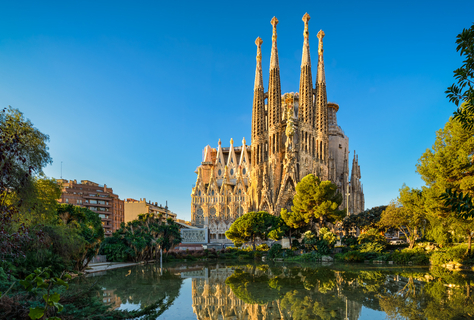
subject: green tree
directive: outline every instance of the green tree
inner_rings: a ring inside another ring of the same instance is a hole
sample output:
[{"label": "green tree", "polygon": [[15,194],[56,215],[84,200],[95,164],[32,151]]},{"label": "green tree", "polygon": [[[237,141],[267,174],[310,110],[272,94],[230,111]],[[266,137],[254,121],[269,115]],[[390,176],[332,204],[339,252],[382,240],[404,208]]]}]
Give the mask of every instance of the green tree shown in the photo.
[{"label": "green tree", "polygon": [[74,258],[75,262],[75,269],[81,271],[85,269],[94,256],[98,255],[101,243],[104,238],[104,231],[101,219],[97,213],[85,208],[68,204],[60,204],[57,211],[63,225],[69,226],[73,230],[82,238],[82,247],[76,254]]},{"label": "green tree", "polygon": [[392,228],[400,230],[405,235],[410,246],[410,249],[414,247],[415,242],[418,237],[422,236],[422,230],[426,225],[427,222],[425,213],[424,200],[421,190],[415,189],[411,189],[405,185],[400,190],[400,194],[398,198],[390,204],[382,214],[378,225],[383,228]]},{"label": "green tree", "polygon": [[100,251],[110,259],[116,261],[124,261],[129,260],[136,262],[149,260],[157,258],[161,248],[166,252],[181,242],[181,238],[179,226],[170,218],[165,220],[162,215],[146,214],[141,214],[137,219],[122,225],[120,229],[113,233],[112,237],[106,238]]},{"label": "green tree", "polygon": [[10,194],[12,203],[17,203],[22,202],[22,204],[19,208],[17,217],[19,222],[31,226],[42,224],[55,224],[58,218],[57,211],[58,202],[57,201],[61,196],[62,191],[55,179],[49,179],[43,175],[39,175],[32,178],[30,183],[28,184],[18,192],[12,193]]},{"label": "green tree", "polygon": [[[29,120],[25,120],[22,113],[10,107],[0,112],[0,265],[9,260],[24,256],[24,246],[36,241],[41,241],[39,236],[29,230],[28,226],[21,222],[18,218],[19,211],[23,204],[23,198],[17,197],[18,193],[23,192],[30,187],[34,176],[42,173],[42,168],[51,161],[46,144],[48,137],[35,128]],[[32,209],[25,206],[25,210]]]},{"label": "green tree", "polygon": [[457,37],[456,43],[457,47],[456,49],[464,59],[462,66],[454,71],[454,76],[458,84],[454,84],[446,90],[447,97],[458,106],[463,103],[463,106],[457,109],[454,113],[454,119],[459,121],[462,125],[464,129],[469,130],[474,127],[474,24],[468,29],[464,29]]},{"label": "green tree", "polygon": [[[15,153],[10,150],[4,150],[1,155],[0,170],[1,174],[0,177],[2,183],[7,189],[1,192],[18,191],[24,187],[26,180],[30,179],[34,175],[43,173],[42,168],[53,162],[49,154],[47,144],[49,140],[49,136],[44,134],[34,127],[31,121],[24,118],[23,114],[17,109],[9,108],[0,113],[0,139],[2,144],[9,145],[16,145]],[[2,174],[7,167],[8,169],[8,176]]]},{"label": "green tree", "polygon": [[[427,149],[418,162],[417,170],[426,184],[423,193],[426,199],[425,206],[431,226],[430,234],[437,237],[441,241],[448,241],[445,236],[448,234],[453,237],[461,236],[470,243],[474,229],[474,218],[464,218],[455,211],[445,205],[445,201],[441,196],[448,189],[472,197],[474,193],[474,128],[468,129],[459,122],[451,117],[444,127],[437,132],[435,142],[431,149]],[[470,244],[467,251],[470,252]]]},{"label": "green tree", "polygon": [[261,240],[267,240],[271,232],[280,225],[278,223],[278,218],[264,211],[260,211],[258,212],[249,212],[240,217],[233,222],[228,231],[225,232],[226,237],[236,245],[240,245],[246,242],[251,242],[253,247],[253,251],[256,251],[256,241],[258,237]]},{"label": "green tree", "polygon": [[358,214],[354,215],[347,216],[343,221],[343,227],[347,234],[348,232],[354,228],[358,228],[362,231],[366,231],[373,228],[378,228],[378,223],[380,220],[382,213],[388,206],[377,206],[366,210]]},{"label": "green tree", "polygon": [[292,229],[309,230],[314,230],[318,224],[320,229],[328,222],[333,223],[344,218],[344,211],[338,210],[339,205],[342,203],[342,195],[338,192],[335,184],[330,181],[320,181],[320,179],[312,174],[309,174],[300,181],[296,187],[296,194],[293,200],[293,205],[290,212],[282,209],[281,216]]}]

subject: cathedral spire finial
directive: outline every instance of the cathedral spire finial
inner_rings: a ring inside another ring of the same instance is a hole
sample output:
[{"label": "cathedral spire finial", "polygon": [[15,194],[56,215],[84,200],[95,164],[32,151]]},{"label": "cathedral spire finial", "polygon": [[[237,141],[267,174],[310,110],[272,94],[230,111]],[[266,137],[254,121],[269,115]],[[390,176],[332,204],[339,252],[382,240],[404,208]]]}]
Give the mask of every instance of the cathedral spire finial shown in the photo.
[{"label": "cathedral spire finial", "polygon": [[234,142],[232,137],[230,140],[231,147],[232,145],[233,147],[233,142]]},{"label": "cathedral spire finial", "polygon": [[257,46],[257,54],[256,59],[257,61],[254,86],[254,89],[262,88],[263,90],[263,85],[262,66],[261,62],[262,58],[261,51],[261,46],[263,42],[263,40],[259,37],[258,36],[255,42]]},{"label": "cathedral spire finial", "polygon": [[309,38],[308,23],[310,19],[310,16],[307,12],[303,17],[302,19],[304,23],[304,34],[303,32],[304,38],[303,53],[302,58],[302,62],[301,67],[307,66],[311,66],[310,56],[309,49]]},{"label": "cathedral spire finial", "polygon": [[245,136],[242,141],[243,146],[245,146],[246,145],[246,141]]},{"label": "cathedral spire finial", "polygon": [[323,55],[323,39],[325,35],[324,31],[322,30],[320,30],[317,35],[317,36],[319,40],[318,53],[319,55]]},{"label": "cathedral spire finial", "polygon": [[320,83],[325,83],[325,73],[324,66],[323,51],[324,53],[323,46],[323,39],[325,35],[324,31],[320,30],[317,35],[318,39],[319,39],[318,52],[318,65],[317,82]]},{"label": "cathedral spire finial", "polygon": [[273,17],[271,21],[272,27],[273,25],[272,44],[272,48],[270,65],[270,69],[279,68],[278,56],[277,43],[277,31],[276,27],[279,21],[276,17]]},{"label": "cathedral spire finial", "polygon": [[302,19],[302,22],[303,20],[305,26],[304,33],[304,37],[305,41],[307,41],[309,36],[308,25],[308,23],[310,19],[310,15],[307,13],[306,12]]},{"label": "cathedral spire finial", "polygon": [[219,137],[218,145],[221,146],[221,139]]}]

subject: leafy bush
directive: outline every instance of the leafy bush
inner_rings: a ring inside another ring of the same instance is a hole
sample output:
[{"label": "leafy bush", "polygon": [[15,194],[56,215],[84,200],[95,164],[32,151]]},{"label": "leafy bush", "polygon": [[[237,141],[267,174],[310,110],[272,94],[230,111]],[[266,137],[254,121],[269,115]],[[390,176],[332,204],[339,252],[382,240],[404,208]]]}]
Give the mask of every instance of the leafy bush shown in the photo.
[{"label": "leafy bush", "polygon": [[410,261],[414,264],[420,265],[429,264],[429,254],[426,253],[423,248],[417,247],[411,249],[407,248],[402,250],[397,250],[392,253],[390,259],[398,264],[408,264]]},{"label": "leafy bush", "polygon": [[304,244],[303,246],[299,241],[300,240],[294,239],[292,241],[291,248],[294,249],[299,250],[297,249],[302,249],[304,248]]},{"label": "leafy bush", "polygon": [[366,242],[368,243],[364,243],[359,246],[359,251],[363,253],[381,253],[384,249],[385,247],[379,243],[375,242]]},{"label": "leafy bush", "polygon": [[289,249],[282,249],[279,255],[277,256],[283,258],[287,258],[295,256],[295,252],[293,250]]},{"label": "leafy bush", "polygon": [[337,254],[336,257],[337,258],[343,261],[350,262],[361,262],[365,260],[365,255],[358,251],[350,251],[344,254]]},{"label": "leafy bush", "polygon": [[266,251],[270,250],[270,247],[265,243],[263,244],[262,244],[258,246],[257,246],[256,250],[257,248],[257,251]]},{"label": "leafy bush", "polygon": [[432,254],[430,260],[433,265],[441,265],[452,262],[459,263],[474,263],[474,256],[472,253],[469,257],[467,254],[467,245],[463,244],[457,246],[451,247],[444,251],[437,251]]},{"label": "leafy bush", "polygon": [[303,244],[304,244],[307,250],[316,250],[322,255],[327,255],[331,253],[331,250],[336,240],[336,236],[326,228],[320,228],[320,237],[316,236],[313,232],[309,231],[305,232],[303,240]]},{"label": "leafy bush", "polygon": [[288,258],[287,260],[291,261],[312,262],[316,262],[321,260],[322,255],[316,251],[313,251],[309,253],[302,254],[298,256]]},{"label": "leafy bush", "polygon": [[385,249],[387,245],[387,241],[385,237],[379,233],[376,229],[370,229],[366,232],[361,234],[358,238],[358,242],[359,244],[372,243],[376,243],[380,245]]},{"label": "leafy bush", "polygon": [[268,252],[268,254],[269,258],[273,259],[273,258],[277,257],[280,253],[282,249],[282,245],[277,243],[276,243],[272,245],[272,246]]},{"label": "leafy bush", "polygon": [[354,246],[358,244],[357,237],[355,237],[351,235],[346,235],[348,236],[344,236],[341,240],[342,244],[343,244],[349,247],[352,246]]}]

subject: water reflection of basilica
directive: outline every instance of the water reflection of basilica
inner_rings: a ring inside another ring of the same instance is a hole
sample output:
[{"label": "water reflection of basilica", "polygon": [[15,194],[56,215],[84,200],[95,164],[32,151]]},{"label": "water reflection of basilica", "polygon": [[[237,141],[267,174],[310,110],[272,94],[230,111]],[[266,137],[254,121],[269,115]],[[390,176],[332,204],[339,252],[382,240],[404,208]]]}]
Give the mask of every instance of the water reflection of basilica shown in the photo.
[{"label": "water reflection of basilica", "polygon": [[[210,275],[202,278],[193,278],[192,286],[193,310],[199,320],[212,319],[230,319],[234,320],[267,319],[283,319],[278,310],[277,301],[271,302],[265,305],[253,304],[248,304],[239,299],[225,283],[225,280],[235,271],[225,268],[220,269],[214,269],[210,270]],[[207,276],[209,270],[204,269]]]},{"label": "water reflection of basilica", "polygon": [[[198,320],[219,319],[246,320],[269,320],[306,319],[309,314],[296,312],[294,309],[311,307],[311,319],[341,319],[358,320],[363,305],[358,302],[349,300],[335,287],[322,293],[318,293],[320,298],[326,295],[337,301],[337,307],[325,311],[325,301],[317,301],[318,298],[299,297],[299,304],[290,299],[302,294],[295,288],[277,299],[263,303],[249,303],[244,300],[252,300],[252,294],[238,291],[239,297],[225,281],[235,273],[234,269],[222,268],[210,269],[204,268],[202,271],[182,274],[182,276],[192,278],[192,308]],[[265,296],[271,293],[262,292],[260,298],[265,300]],[[318,306],[323,312],[322,314],[316,310]],[[263,272],[269,274],[272,279],[271,271]],[[257,274],[262,272],[258,270],[254,270]],[[244,283],[241,287],[247,287]]]}]

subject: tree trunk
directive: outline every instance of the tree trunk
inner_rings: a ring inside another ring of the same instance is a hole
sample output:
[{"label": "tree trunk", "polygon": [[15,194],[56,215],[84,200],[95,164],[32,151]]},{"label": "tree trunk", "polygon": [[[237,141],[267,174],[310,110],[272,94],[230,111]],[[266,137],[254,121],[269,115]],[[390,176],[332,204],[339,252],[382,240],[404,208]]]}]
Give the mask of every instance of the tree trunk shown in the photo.
[{"label": "tree trunk", "polygon": [[256,251],[255,239],[255,235],[253,235],[252,241],[253,251]]}]

